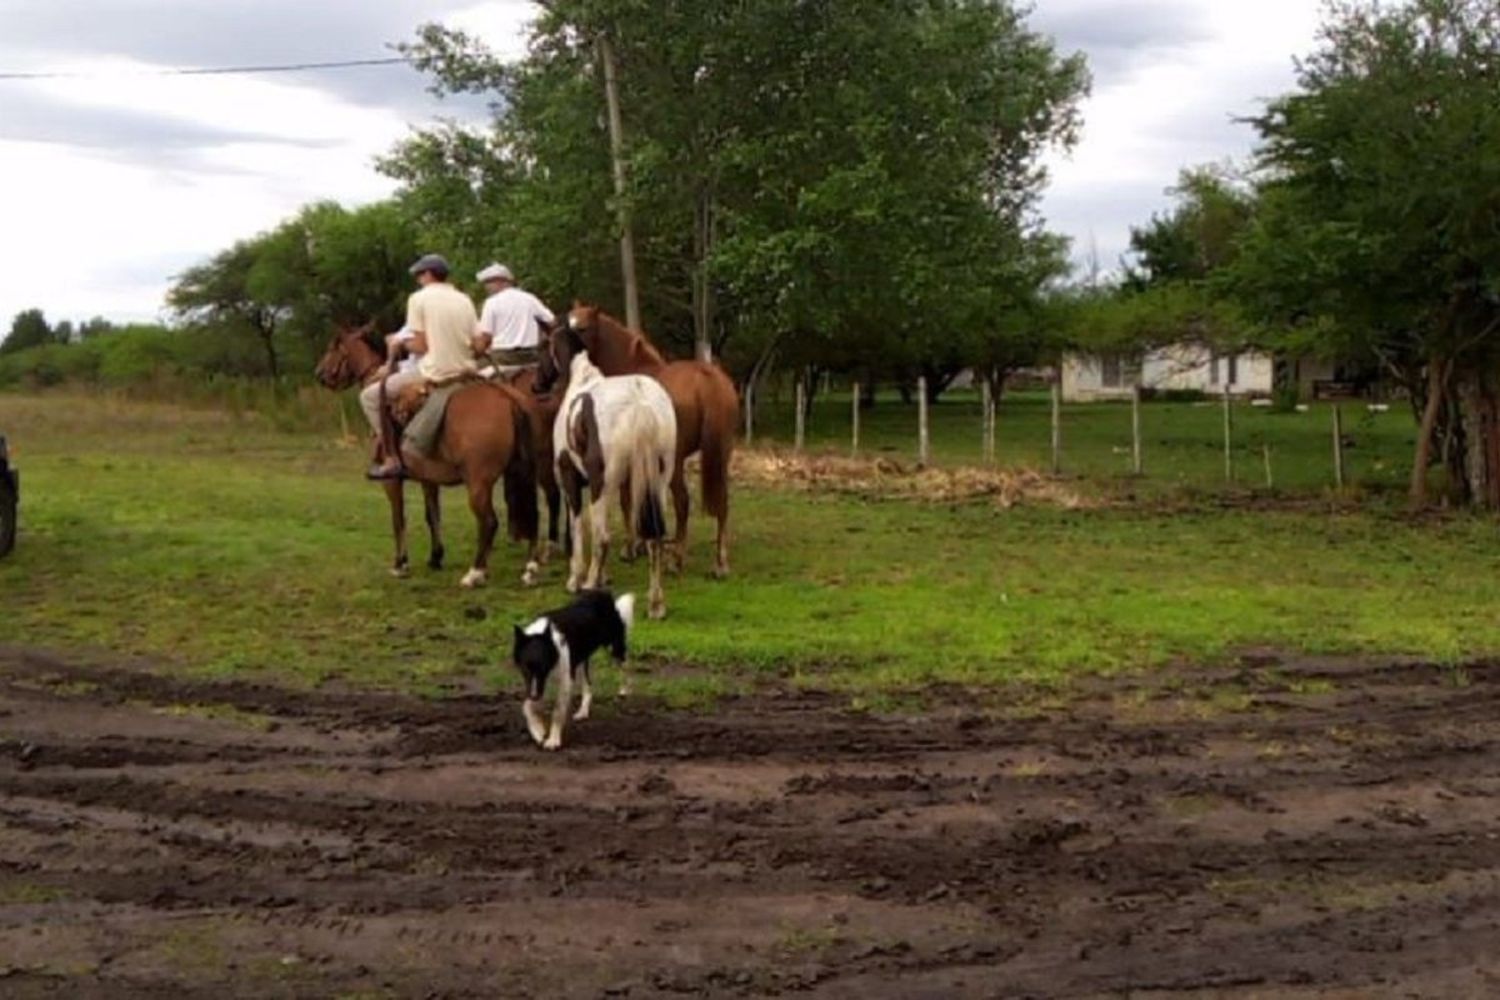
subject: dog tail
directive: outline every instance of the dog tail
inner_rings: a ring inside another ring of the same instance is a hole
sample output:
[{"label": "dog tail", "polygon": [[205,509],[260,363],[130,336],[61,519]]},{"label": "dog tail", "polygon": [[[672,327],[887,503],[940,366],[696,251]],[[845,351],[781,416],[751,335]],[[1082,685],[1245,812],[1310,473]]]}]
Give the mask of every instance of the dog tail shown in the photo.
[{"label": "dog tail", "polygon": [[626,594],[615,600],[615,607],[619,616],[623,623],[627,634],[632,630],[634,622],[635,594]]}]

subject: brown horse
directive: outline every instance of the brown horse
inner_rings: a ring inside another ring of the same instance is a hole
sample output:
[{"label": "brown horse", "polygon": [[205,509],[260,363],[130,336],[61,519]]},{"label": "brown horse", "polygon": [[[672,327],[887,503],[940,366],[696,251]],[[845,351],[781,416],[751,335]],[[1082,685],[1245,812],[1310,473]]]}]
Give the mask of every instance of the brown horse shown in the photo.
[{"label": "brown horse", "polygon": [[630,329],[596,307],[576,302],[568,317],[569,326],[578,333],[595,365],[607,376],[647,374],[659,381],[672,399],[678,425],[677,458],[670,486],[677,523],[674,543],[679,569],[685,558],[690,499],[684,472],[685,459],[696,453],[701,454],[701,485],[703,506],[718,521],[714,575],[721,578],[729,574],[728,541],[729,490],[730,466],[739,416],[739,397],[731,379],[719,366],[697,361],[667,361],[643,333]]},{"label": "brown horse", "polygon": [[[422,484],[432,545],[429,567],[440,569],[444,555],[438,487],[464,484],[478,527],[478,546],[473,565],[461,580],[464,587],[478,586],[488,579],[488,560],[499,525],[493,502],[494,487],[503,477],[510,537],[530,542],[529,558],[522,582],[534,584],[541,556],[538,534],[536,434],[538,401],[512,387],[478,382],[452,394],[434,456],[408,456],[407,475]],[[383,358],[368,342],[370,326],[337,331],[316,368],[316,378],[327,388],[339,390],[368,383],[379,376]],[[396,551],[393,574],[405,576],[409,566],[405,535],[404,492],[401,480],[383,482],[391,509]]]}]

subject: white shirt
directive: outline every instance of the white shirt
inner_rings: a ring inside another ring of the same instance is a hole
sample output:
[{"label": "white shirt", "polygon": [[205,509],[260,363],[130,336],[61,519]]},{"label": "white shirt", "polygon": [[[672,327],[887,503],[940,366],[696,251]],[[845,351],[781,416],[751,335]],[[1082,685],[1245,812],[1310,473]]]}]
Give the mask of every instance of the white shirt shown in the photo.
[{"label": "white shirt", "polygon": [[[408,346],[407,352],[397,363],[397,373],[405,373],[417,370],[423,355],[413,353]],[[404,327],[393,336],[398,342],[409,345],[415,338],[415,333],[408,327]]]},{"label": "white shirt", "polygon": [[539,343],[538,319],[550,324],[554,321],[554,315],[540,300],[525,290],[512,286],[492,295],[485,301],[479,325],[480,332],[491,335],[491,350],[505,350],[536,347]]}]

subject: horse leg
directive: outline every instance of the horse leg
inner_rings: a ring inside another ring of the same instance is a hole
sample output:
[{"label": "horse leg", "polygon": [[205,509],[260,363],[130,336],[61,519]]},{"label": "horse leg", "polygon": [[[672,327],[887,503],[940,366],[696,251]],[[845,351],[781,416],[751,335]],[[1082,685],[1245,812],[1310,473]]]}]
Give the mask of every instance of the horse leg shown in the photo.
[{"label": "horse leg", "polygon": [[685,568],[688,529],[691,504],[690,494],[685,478],[684,462],[680,458],[676,464],[670,486],[676,520],[675,535],[672,545],[673,550],[674,572],[680,574]]},{"label": "horse leg", "polygon": [[621,548],[620,558],[623,562],[632,563],[638,558],[642,551],[641,542],[635,535],[635,526],[632,522],[631,511],[632,498],[631,491],[631,485],[628,479],[620,484],[620,505],[625,535],[625,541]]},{"label": "horse leg", "polygon": [[548,511],[548,528],[546,545],[543,545],[541,562],[545,564],[549,561],[553,550],[559,546],[559,518],[561,503],[561,492],[555,479],[543,483],[543,489]]},{"label": "horse leg", "polygon": [[404,578],[409,575],[409,557],[407,552],[404,507],[404,489],[400,480],[384,482],[384,487],[390,507],[395,553],[391,574],[398,578]]},{"label": "horse leg", "polygon": [[470,479],[467,485],[470,506],[476,520],[478,532],[478,543],[473,565],[461,580],[461,586],[469,590],[482,585],[488,581],[488,561],[499,525],[499,519],[495,512],[493,502],[494,478],[479,476]]},{"label": "horse leg", "polygon": [[561,489],[567,517],[569,573],[566,585],[567,592],[575,593],[580,589],[584,567],[584,548],[583,525],[584,517],[582,476],[570,461],[559,460],[556,467],[558,482]]},{"label": "horse leg", "polygon": [[608,586],[609,582],[606,569],[609,541],[608,510],[609,490],[602,490],[590,503],[591,525],[593,535],[591,559],[585,585],[585,589],[595,589]]},{"label": "horse leg", "polygon": [[430,555],[427,566],[432,570],[441,570],[444,562],[445,550],[441,536],[441,514],[440,489],[436,484],[422,483],[424,496],[425,514],[430,536]]},{"label": "horse leg", "polygon": [[666,618],[666,609],[662,579],[663,548],[664,542],[654,539],[646,542],[649,564],[649,577],[650,581],[649,598],[649,617],[653,620],[660,620]]}]

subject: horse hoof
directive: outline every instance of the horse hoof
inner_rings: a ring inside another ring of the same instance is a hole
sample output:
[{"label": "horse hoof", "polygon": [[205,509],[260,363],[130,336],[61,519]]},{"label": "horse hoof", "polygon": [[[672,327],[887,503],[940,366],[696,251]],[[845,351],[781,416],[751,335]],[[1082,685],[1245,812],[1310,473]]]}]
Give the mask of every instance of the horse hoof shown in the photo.
[{"label": "horse hoof", "polygon": [[410,575],[410,571],[408,566],[394,566],[389,571],[391,576],[396,579],[407,579]]},{"label": "horse hoof", "polygon": [[536,585],[538,579],[540,567],[537,562],[533,561],[528,563],[521,579],[523,586],[528,587],[532,587]]},{"label": "horse hoof", "polygon": [[728,566],[715,566],[711,574],[713,579],[722,581],[730,578],[730,571]]},{"label": "horse hoof", "polygon": [[472,569],[464,575],[460,582],[461,587],[465,589],[474,589],[483,585],[487,582],[488,576],[486,571]]},{"label": "horse hoof", "polygon": [[664,602],[659,604],[653,603],[648,614],[650,619],[659,621],[665,619],[667,615],[666,607]]},{"label": "horse hoof", "polygon": [[570,577],[566,583],[565,587],[566,593],[575,594],[579,592],[580,588],[578,581],[574,578]]}]

